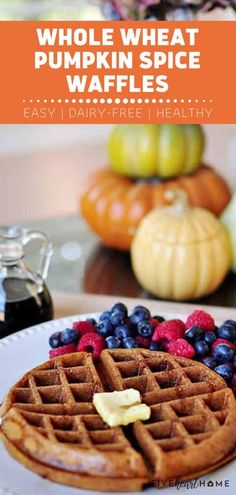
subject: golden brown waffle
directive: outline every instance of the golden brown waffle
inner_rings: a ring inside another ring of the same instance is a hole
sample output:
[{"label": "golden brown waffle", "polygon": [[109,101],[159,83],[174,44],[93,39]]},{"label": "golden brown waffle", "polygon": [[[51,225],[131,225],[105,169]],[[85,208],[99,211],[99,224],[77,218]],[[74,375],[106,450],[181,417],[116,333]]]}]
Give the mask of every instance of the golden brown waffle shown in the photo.
[{"label": "golden brown waffle", "polygon": [[[159,352],[148,351],[140,349],[128,350],[117,349],[112,351],[103,351],[100,361],[95,367],[89,354],[77,353],[63,356],[47,362],[26,374],[10,391],[0,411],[2,418],[2,435],[8,450],[24,465],[40,474],[58,482],[89,489],[111,491],[136,491],[152,480],[169,480],[193,477],[200,472],[207,472],[228,459],[236,447],[236,404],[233,394],[220,377],[203,365],[186,359]],[[143,401],[151,407],[151,419],[146,422],[137,421],[134,425],[124,428],[109,428],[98,415],[92,403],[94,393],[106,390],[121,390],[126,388],[135,388],[140,391]]]}]

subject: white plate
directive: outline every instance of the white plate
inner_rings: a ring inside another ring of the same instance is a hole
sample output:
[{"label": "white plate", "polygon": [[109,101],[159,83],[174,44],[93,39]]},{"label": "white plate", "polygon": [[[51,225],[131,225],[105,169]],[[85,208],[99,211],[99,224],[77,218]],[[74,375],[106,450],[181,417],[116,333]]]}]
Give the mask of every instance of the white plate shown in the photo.
[{"label": "white plate", "polygon": [[[48,359],[48,339],[52,332],[63,329],[70,326],[73,321],[98,316],[89,314],[65,318],[36,326],[20,332],[0,341],[0,403],[2,401],[9,388],[27,371]],[[43,479],[27,470],[19,463],[13,460],[6,451],[1,441],[0,443],[0,495],[73,495],[77,494],[86,495],[94,495],[95,492],[91,492],[83,490],[66,487]],[[173,495],[178,492],[186,494],[192,493],[195,495],[212,495],[216,493],[228,495],[235,495],[236,489],[236,460],[231,463],[211,474],[193,482],[186,482],[185,486],[178,486],[166,488],[162,493],[165,495]],[[158,494],[156,488],[150,488],[143,492],[147,495],[151,495]],[[166,317],[170,318],[175,317],[184,317],[187,315],[169,313]],[[235,309],[231,313],[231,318],[235,317]]]}]

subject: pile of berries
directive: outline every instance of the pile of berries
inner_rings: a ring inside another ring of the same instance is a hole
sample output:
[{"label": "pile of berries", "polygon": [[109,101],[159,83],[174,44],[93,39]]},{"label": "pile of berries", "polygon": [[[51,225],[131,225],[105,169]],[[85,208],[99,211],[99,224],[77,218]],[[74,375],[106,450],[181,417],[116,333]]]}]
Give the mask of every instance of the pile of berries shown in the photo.
[{"label": "pile of berries", "polygon": [[196,310],[187,320],[186,325],[186,330],[184,336],[187,342],[191,345],[195,352],[195,359],[200,361],[220,375],[232,388],[236,395],[236,321],[231,320],[227,320],[219,327],[215,326],[213,318],[205,312]]},{"label": "pile of berries", "polygon": [[161,345],[157,343],[153,337],[157,326],[164,321],[164,317],[158,316],[152,317],[150,311],[146,308],[142,306],[136,306],[128,317],[127,307],[121,303],[117,303],[112,307],[110,311],[106,311],[101,314],[98,321],[91,319],[84,321],[75,322],[72,327],[59,332],[54,333],[49,340],[49,344],[52,349],[50,351],[50,358],[62,355],[69,352],[84,351],[91,352],[94,359],[98,358],[101,352],[105,348],[111,349],[120,348],[125,348],[129,349],[139,347],[148,348],[154,350],[161,350]]},{"label": "pile of berries", "polygon": [[122,303],[117,303],[108,311],[103,312],[97,321],[91,318],[84,321],[75,322],[72,327],[51,335],[49,342],[51,349],[49,354],[50,358],[77,351],[91,352],[93,359],[98,359],[103,349],[128,348],[142,348],[165,351],[173,355],[180,356],[200,361],[220,375],[233,389],[236,394],[236,322],[232,320],[225,321],[220,327],[216,327],[214,320],[209,314],[201,310],[195,310],[187,319],[185,323],[179,319],[165,320],[161,315],[152,316],[149,310],[143,306],[136,306],[128,316],[127,307]]}]

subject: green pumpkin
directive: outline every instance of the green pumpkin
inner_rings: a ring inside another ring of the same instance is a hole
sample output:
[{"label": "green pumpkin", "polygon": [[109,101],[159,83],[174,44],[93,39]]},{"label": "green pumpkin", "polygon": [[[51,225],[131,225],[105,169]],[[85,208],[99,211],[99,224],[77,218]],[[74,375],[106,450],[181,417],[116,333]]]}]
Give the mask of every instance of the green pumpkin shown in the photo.
[{"label": "green pumpkin", "polygon": [[132,177],[147,177],[157,176],[166,178],[193,173],[200,165],[204,147],[204,135],[201,125],[154,124],[123,124],[114,126],[109,139],[109,156],[111,169],[121,175]]}]

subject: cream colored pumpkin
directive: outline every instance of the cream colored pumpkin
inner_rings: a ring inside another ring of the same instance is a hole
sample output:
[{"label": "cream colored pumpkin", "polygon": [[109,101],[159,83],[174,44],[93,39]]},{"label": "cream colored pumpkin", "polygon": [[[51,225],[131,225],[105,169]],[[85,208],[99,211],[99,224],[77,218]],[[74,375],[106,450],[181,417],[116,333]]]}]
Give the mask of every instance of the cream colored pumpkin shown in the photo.
[{"label": "cream colored pumpkin", "polygon": [[141,222],[137,229],[132,245],[131,252],[133,270],[138,280],[143,287],[158,297],[176,300],[184,300],[195,299],[209,294],[215,291],[223,280],[229,269],[231,258],[231,251],[229,238],[224,228],[213,214],[203,208],[190,208],[187,203],[187,197],[183,191],[168,191],[169,200],[173,201],[173,205],[151,211]]}]

